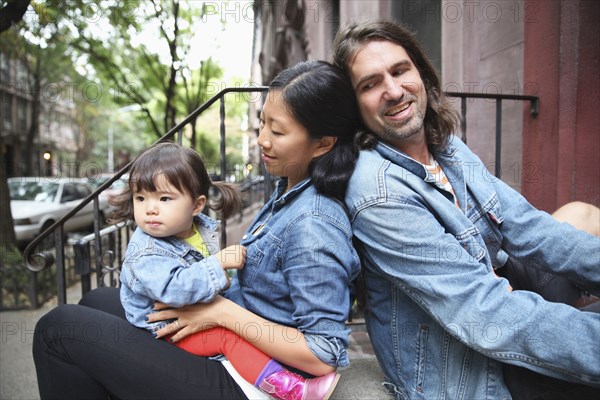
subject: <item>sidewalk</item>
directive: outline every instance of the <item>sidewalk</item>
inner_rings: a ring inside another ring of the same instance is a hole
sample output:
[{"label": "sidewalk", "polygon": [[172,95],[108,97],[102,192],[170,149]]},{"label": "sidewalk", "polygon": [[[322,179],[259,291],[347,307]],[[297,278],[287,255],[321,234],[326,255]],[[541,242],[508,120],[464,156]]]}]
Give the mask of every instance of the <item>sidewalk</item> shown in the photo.
[{"label": "sidewalk", "polygon": [[[35,370],[31,352],[34,328],[39,318],[57,305],[55,297],[36,310],[6,311],[0,312],[0,400],[39,400]],[[381,385],[382,374],[373,353],[367,333],[364,329],[364,325],[353,325],[348,352],[351,360],[351,366],[341,371],[341,379],[331,400],[369,400],[392,399],[385,394]],[[227,225],[228,239],[229,243],[239,242],[242,234],[256,210],[247,210],[242,219],[235,219]],[[81,290],[79,285],[74,285],[67,290],[67,302],[76,303],[81,296]]]}]

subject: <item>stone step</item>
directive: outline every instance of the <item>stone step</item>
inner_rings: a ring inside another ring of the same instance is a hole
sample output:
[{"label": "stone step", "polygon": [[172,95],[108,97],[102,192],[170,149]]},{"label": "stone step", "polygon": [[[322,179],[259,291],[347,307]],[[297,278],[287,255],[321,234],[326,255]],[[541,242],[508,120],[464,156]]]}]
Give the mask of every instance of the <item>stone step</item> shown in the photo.
[{"label": "stone step", "polygon": [[391,399],[392,397],[386,394],[382,385],[383,376],[380,368],[374,356],[365,358],[351,359],[351,365],[345,369],[339,370],[341,377],[336,389],[332,395],[331,400],[376,400]]}]

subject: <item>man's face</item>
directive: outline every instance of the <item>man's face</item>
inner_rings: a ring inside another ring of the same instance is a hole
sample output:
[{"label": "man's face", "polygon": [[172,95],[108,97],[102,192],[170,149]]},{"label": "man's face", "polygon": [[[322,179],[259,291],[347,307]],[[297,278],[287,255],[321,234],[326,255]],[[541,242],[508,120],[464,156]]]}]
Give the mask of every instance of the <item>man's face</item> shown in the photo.
[{"label": "man's face", "polygon": [[424,140],[424,129],[423,125],[427,104],[425,88],[418,71],[403,47],[388,41],[371,41],[364,45],[350,61],[348,69],[357,98],[362,118],[366,126],[383,140],[396,144],[401,144],[408,138]]}]

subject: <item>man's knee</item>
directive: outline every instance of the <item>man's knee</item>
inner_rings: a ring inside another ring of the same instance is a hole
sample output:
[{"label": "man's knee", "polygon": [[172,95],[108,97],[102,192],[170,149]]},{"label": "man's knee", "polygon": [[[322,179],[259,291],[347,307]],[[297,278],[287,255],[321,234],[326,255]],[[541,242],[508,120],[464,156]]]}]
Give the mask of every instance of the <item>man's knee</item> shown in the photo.
[{"label": "man's knee", "polygon": [[574,202],[568,203],[561,207],[552,214],[553,217],[559,221],[568,223],[576,228],[584,231],[596,236],[600,236],[600,209],[592,204],[576,201]]}]

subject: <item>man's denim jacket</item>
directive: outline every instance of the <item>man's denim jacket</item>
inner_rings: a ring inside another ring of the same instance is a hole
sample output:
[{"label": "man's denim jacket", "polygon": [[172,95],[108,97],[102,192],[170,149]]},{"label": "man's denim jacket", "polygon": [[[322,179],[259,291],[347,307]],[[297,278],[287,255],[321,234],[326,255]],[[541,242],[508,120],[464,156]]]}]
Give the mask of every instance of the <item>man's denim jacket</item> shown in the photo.
[{"label": "man's denim jacket", "polygon": [[534,208],[519,193],[489,174],[484,165],[458,138],[454,137],[445,151],[433,154],[454,188],[461,209],[455,205],[450,194],[440,187],[422,165],[384,143],[378,143],[373,150],[361,151],[346,198],[358,250],[362,260],[368,295],[367,321],[369,334],[389,387],[398,399],[502,399],[511,397],[503,381],[502,362],[518,365],[558,378],[600,385],[600,314],[582,312],[563,304],[546,302],[537,294],[526,291],[509,291],[508,281],[493,274],[493,266],[501,267],[510,256],[531,267],[539,267],[587,284],[589,288],[597,289],[600,285],[600,239],[555,221],[551,216]]},{"label": "man's denim jacket", "polygon": [[[133,325],[153,331],[161,328],[171,321],[164,321],[149,323],[145,321],[145,317],[152,312],[152,306],[157,300],[174,307],[179,307],[200,302],[209,302],[226,287],[228,282],[220,262],[213,256],[206,258],[184,240],[173,236],[165,238],[154,238],[138,227],[133,234],[128,245],[120,276],[121,283],[120,296],[127,318]],[[219,242],[217,232],[218,222],[200,213],[194,220],[210,254],[216,253],[219,249]]]},{"label": "man's denim jacket", "polygon": [[[304,338],[312,352],[324,362],[334,366],[345,367],[349,362],[346,350],[349,343],[349,330],[345,325],[350,309],[350,288],[360,269],[360,262],[352,243],[352,233],[350,223],[343,204],[329,197],[318,194],[310,179],[306,179],[284,193],[287,183],[287,179],[281,179],[270,199],[258,213],[240,242],[247,247],[247,260],[244,268],[238,271],[226,296],[251,311],[275,323],[296,328],[304,334]],[[288,337],[290,341],[302,340],[297,337]],[[263,332],[272,332],[272,329],[263,328]]]}]

